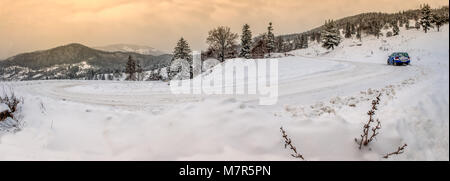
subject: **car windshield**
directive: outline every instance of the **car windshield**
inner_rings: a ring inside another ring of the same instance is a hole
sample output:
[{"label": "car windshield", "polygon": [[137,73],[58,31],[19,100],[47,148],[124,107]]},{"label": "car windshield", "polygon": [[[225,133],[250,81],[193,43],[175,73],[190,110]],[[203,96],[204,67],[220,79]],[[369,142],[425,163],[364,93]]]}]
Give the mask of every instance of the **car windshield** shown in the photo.
[{"label": "car windshield", "polygon": [[397,53],[397,56],[408,57],[409,57],[408,53]]}]

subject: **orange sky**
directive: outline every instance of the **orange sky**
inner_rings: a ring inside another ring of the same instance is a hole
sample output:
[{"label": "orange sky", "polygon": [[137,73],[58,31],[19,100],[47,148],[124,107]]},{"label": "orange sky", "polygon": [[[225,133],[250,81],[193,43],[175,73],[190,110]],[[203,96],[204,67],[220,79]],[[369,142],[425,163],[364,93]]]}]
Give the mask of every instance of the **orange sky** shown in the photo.
[{"label": "orange sky", "polygon": [[146,45],[163,50],[172,51],[173,47],[181,36],[185,37],[191,45],[192,49],[197,50],[205,48],[205,42],[208,30],[220,25],[230,26],[235,33],[240,33],[243,23],[249,23],[255,35],[264,32],[269,21],[273,21],[276,34],[282,34],[300,32],[310,29],[322,24],[327,19],[335,19],[364,12],[394,12],[407,9],[418,8],[421,3],[428,3],[434,8],[448,5],[448,0],[0,0],[0,59],[27,51],[46,49],[74,42],[80,43],[90,46],[100,46],[118,43],[124,43]]}]

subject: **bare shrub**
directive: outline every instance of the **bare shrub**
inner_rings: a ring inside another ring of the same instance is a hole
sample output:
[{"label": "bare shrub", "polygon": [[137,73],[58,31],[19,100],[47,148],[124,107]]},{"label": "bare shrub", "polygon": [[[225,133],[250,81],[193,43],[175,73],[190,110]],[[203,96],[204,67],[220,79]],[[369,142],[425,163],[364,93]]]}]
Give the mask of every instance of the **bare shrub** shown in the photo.
[{"label": "bare shrub", "polygon": [[20,120],[17,115],[20,110],[19,107],[22,102],[23,104],[23,98],[20,98],[15,95],[13,90],[11,87],[7,92],[4,86],[3,88],[3,95],[0,95],[0,104],[5,104],[8,108],[8,110],[1,110],[0,115],[0,131],[4,130],[9,131],[13,130],[14,131],[20,130],[21,123]]},{"label": "bare shrub", "polygon": [[283,128],[282,126],[280,129],[280,130],[282,134],[283,139],[284,137],[285,144],[285,148],[286,150],[289,145],[289,147],[293,152],[293,154],[291,154],[292,157],[297,158],[304,160],[305,160],[303,156],[304,155],[302,155],[298,153],[296,148],[297,147],[293,146],[292,141],[288,136],[286,133],[286,132]]},{"label": "bare shrub", "polygon": [[[373,100],[372,103],[372,107],[367,114],[369,115],[369,119],[367,123],[363,126],[363,135],[362,133],[361,138],[359,141],[356,137],[355,140],[359,146],[359,149],[362,149],[362,146],[366,146],[375,139],[375,137],[380,133],[378,132],[381,128],[381,122],[377,119],[378,120],[374,120],[375,111],[378,110],[377,106],[378,106],[380,102],[380,98],[382,94],[380,93],[376,98],[376,100]],[[371,133],[368,132],[372,131],[371,132]]]},{"label": "bare shrub", "polygon": [[47,112],[46,108],[43,102],[41,100],[40,105],[41,113],[44,114],[48,113]]},{"label": "bare shrub", "polygon": [[2,121],[9,117],[13,118],[13,115],[8,111],[3,111],[5,112],[0,112],[0,121]]},{"label": "bare shrub", "polygon": [[13,90],[11,88],[10,91],[10,96],[5,90],[3,96],[0,96],[0,103],[2,103],[6,104],[9,108],[11,113],[12,113],[16,112],[17,108],[19,104],[19,103],[23,102],[23,99],[21,98],[16,97]]},{"label": "bare shrub", "polygon": [[405,149],[407,146],[407,144],[402,145],[404,146],[398,147],[397,151],[390,153],[389,153],[384,156],[383,157],[383,158],[387,159],[391,156],[394,155],[398,155],[404,153]]}]

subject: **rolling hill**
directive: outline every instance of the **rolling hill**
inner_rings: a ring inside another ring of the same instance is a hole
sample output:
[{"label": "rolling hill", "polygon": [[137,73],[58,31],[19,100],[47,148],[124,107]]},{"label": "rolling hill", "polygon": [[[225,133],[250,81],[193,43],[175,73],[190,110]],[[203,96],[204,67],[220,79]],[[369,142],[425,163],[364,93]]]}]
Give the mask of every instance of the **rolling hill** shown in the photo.
[{"label": "rolling hill", "polygon": [[160,50],[147,46],[138,45],[126,44],[112,44],[114,45],[110,45],[99,47],[94,47],[94,49],[96,49],[109,52],[132,52],[141,54],[145,55],[149,55],[158,56],[166,54],[166,53]]},{"label": "rolling hill", "polygon": [[103,73],[122,72],[124,69],[129,56],[131,56],[136,60],[137,60],[144,70],[151,70],[166,66],[170,63],[171,55],[167,54],[157,56],[149,55],[145,55],[133,52],[110,52],[94,49],[80,44],[74,43],[46,50],[20,54],[9,58],[0,62],[0,72],[2,76],[0,79],[9,80],[21,80],[52,79],[58,79],[75,78],[82,79],[88,72]]}]

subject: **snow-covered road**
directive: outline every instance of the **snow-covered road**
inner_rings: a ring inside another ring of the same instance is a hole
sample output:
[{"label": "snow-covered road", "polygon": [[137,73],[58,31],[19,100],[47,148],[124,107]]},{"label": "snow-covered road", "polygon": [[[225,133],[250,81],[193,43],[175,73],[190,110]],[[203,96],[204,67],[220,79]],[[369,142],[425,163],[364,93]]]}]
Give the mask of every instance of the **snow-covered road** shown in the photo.
[{"label": "snow-covered road", "polygon": [[[351,46],[351,40],[347,40],[332,52],[313,57],[308,51],[315,52],[322,49],[313,44],[307,49],[291,52],[297,56],[279,58],[279,97],[277,105],[259,106],[255,95],[214,95],[172,95],[168,83],[156,82],[75,81],[69,80],[10,82],[1,84],[13,87],[16,93],[25,98],[22,117],[25,124],[22,130],[14,134],[3,134],[0,138],[0,154],[0,160],[295,160],[284,146],[279,127],[283,126],[297,148],[307,160],[382,160],[382,155],[393,151],[403,143],[409,144],[405,154],[392,158],[400,160],[449,160],[449,61],[448,24],[439,32],[424,33],[416,30],[403,30],[400,36],[380,39],[365,37],[362,46]],[[383,93],[382,100],[376,115],[381,121],[383,126],[380,134],[370,148],[359,150],[354,141],[361,133],[372,100],[378,93]],[[386,56],[393,51],[408,51],[413,59],[412,65],[395,67],[386,65]]]},{"label": "snow-covered road", "polygon": [[[395,67],[377,63],[365,63],[323,58],[311,58],[297,56],[279,58],[279,102],[276,106],[281,106],[287,103],[308,104],[328,99],[334,96],[348,96],[369,88],[380,88],[384,86],[405,80],[414,76],[421,72],[420,67],[416,65],[400,67]],[[198,102],[212,95],[175,95],[171,93],[170,87],[167,83],[161,82],[124,82],[102,81],[75,81],[71,80],[67,81],[61,81],[40,81],[22,82],[17,84],[17,88],[20,88],[29,93],[61,100],[92,104],[111,106],[134,109],[137,107],[159,107],[176,103]],[[241,96],[237,95],[233,96],[220,95],[216,98],[233,97],[240,101],[251,103],[257,105],[257,97],[249,95]]]}]

